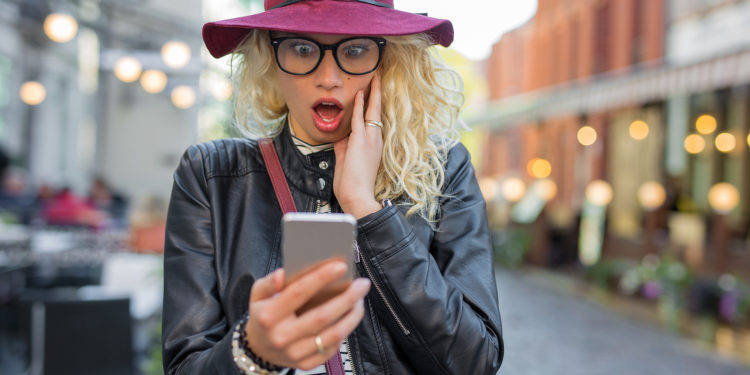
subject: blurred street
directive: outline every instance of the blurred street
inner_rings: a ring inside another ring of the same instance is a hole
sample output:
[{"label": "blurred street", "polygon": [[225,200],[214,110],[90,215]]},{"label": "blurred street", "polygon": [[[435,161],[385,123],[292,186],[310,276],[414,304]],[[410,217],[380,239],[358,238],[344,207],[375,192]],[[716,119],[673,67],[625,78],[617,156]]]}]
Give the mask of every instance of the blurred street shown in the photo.
[{"label": "blurred street", "polygon": [[526,374],[600,374],[617,375],[622,374],[659,375],[750,374],[750,369],[731,359],[722,357],[696,343],[667,332],[663,327],[634,319],[594,302],[573,295],[560,281],[545,273],[513,271],[497,268],[496,273],[505,342],[505,358],[499,375]]}]

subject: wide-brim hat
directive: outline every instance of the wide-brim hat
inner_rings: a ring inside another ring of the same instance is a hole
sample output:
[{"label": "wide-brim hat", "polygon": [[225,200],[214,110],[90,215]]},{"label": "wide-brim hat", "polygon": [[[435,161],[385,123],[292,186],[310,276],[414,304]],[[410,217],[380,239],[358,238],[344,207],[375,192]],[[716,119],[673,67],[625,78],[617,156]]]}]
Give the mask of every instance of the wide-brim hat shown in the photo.
[{"label": "wide-brim hat", "polygon": [[299,33],[334,34],[365,36],[394,36],[424,33],[430,36],[433,42],[448,47],[453,40],[453,27],[450,21],[402,11],[394,9],[393,0],[264,0],[265,11],[257,14],[208,23],[203,26],[203,39],[211,55],[218,58],[231,53],[251,30],[256,29],[272,30]]}]

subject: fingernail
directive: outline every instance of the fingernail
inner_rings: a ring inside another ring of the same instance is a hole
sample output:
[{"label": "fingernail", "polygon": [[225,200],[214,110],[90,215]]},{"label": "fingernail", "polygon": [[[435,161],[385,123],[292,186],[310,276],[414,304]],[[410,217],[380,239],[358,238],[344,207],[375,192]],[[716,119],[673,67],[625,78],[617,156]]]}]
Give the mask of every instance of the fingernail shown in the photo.
[{"label": "fingernail", "polygon": [[362,292],[363,292],[369,289],[371,283],[369,279],[364,278],[360,278],[354,281],[354,287],[357,291]]},{"label": "fingernail", "polygon": [[342,262],[340,262],[336,261],[338,262],[333,262],[330,267],[331,272],[334,273],[339,273],[345,271],[347,268],[346,264]]}]

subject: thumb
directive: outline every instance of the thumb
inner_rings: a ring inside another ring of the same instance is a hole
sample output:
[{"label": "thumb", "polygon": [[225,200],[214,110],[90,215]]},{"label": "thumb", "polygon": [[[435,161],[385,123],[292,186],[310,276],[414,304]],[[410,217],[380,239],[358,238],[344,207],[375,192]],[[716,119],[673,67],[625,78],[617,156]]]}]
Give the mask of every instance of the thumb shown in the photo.
[{"label": "thumb", "polygon": [[282,290],[284,285],[284,270],[280,268],[260,279],[256,280],[251,289],[250,301],[251,303],[257,301],[269,298]]}]

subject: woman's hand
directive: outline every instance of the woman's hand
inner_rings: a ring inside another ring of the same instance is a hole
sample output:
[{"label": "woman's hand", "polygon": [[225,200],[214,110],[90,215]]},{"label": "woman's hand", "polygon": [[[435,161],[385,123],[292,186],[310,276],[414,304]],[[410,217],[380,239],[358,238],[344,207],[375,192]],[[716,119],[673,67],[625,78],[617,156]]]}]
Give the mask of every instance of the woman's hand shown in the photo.
[{"label": "woman's hand", "polygon": [[379,127],[365,125],[365,120],[381,122],[381,103],[380,76],[376,72],[371,82],[367,109],[364,117],[364,94],[361,90],[356,94],[351,124],[351,131],[350,135],[338,141],[334,145],[336,160],[333,185],[334,193],[343,211],[352,214],[357,220],[382,208],[375,199],[374,192],[375,181],[380,163],[383,149],[382,131]]},{"label": "woman's hand", "polygon": [[[247,342],[250,349],[255,355],[274,365],[309,370],[323,363],[339,351],[341,343],[358,325],[364,314],[363,300],[370,288],[370,281],[366,279],[357,279],[343,292],[326,302],[298,316],[295,312],[318,292],[344,275],[347,267],[345,263],[337,261],[328,263],[312,271],[284,287],[284,270],[278,270],[256,281],[252,287],[249,305],[249,319],[245,327]],[[320,354],[316,342],[316,336],[320,336],[325,353]]]}]

